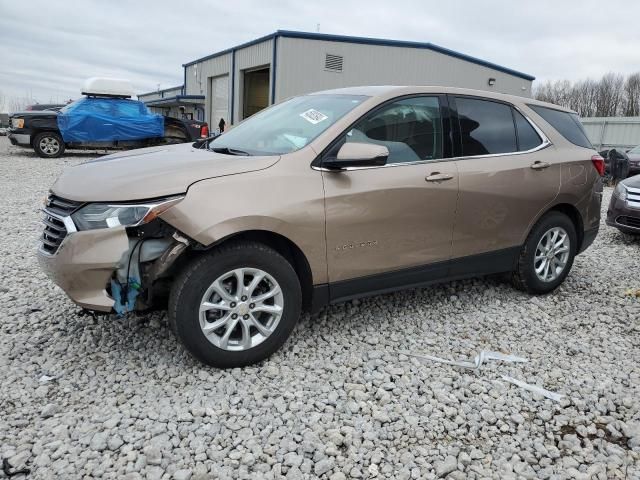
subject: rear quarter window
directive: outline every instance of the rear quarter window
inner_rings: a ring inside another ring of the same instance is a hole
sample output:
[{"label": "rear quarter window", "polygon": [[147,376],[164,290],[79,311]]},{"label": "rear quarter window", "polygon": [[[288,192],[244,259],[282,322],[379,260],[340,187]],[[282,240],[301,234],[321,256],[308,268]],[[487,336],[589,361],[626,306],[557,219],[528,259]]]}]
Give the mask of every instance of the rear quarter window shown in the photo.
[{"label": "rear quarter window", "polygon": [[536,105],[527,105],[545,120],[567,140],[572,143],[585,148],[594,149],[586,134],[577,114],[553,109]]}]

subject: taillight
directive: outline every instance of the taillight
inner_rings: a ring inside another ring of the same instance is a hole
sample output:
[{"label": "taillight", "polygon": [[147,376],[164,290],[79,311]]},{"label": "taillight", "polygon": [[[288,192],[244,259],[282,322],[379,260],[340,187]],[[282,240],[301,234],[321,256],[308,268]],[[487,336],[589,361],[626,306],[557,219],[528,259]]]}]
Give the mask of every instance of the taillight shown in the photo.
[{"label": "taillight", "polygon": [[595,168],[600,176],[604,176],[605,172],[605,162],[602,156],[598,155],[593,155],[591,158],[593,164]]},{"label": "taillight", "polygon": [[201,128],[201,138],[205,138],[209,136],[209,133],[208,124],[203,124]]}]

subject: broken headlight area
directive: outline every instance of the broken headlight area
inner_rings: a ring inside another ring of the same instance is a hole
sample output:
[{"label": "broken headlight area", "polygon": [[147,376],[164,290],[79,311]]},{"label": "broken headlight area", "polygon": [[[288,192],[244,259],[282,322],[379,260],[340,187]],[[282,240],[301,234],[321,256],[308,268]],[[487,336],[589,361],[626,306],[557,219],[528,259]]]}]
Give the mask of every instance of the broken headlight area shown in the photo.
[{"label": "broken headlight area", "polygon": [[175,262],[192,242],[173,228],[158,218],[149,223],[127,228],[128,242],[128,248],[122,255],[108,287],[109,292],[114,301],[114,310],[120,315],[137,310],[143,310],[149,308],[154,302],[154,298],[162,288],[162,281],[168,273]]},{"label": "broken headlight area", "polygon": [[78,230],[89,230],[121,226],[132,227],[146,224],[156,219],[157,217],[184,198],[184,196],[174,196],[138,203],[91,203],[87,204],[75,212],[71,216],[73,221]]}]

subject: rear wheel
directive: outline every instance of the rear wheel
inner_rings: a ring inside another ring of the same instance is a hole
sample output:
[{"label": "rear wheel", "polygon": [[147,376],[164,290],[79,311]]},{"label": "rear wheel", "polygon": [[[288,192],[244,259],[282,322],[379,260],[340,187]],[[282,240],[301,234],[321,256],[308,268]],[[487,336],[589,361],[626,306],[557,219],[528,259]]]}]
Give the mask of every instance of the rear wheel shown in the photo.
[{"label": "rear wheel", "polygon": [[282,346],[295,326],[301,311],[301,290],[299,280],[291,264],[277,252],[259,243],[243,242],[219,248],[191,263],[174,282],[169,301],[169,314],[171,327],[188,350],[198,359],[212,366],[225,368],[242,367],[265,359]]},{"label": "rear wheel", "polygon": [[520,254],[516,271],[512,274],[512,281],[516,287],[529,293],[540,294],[551,292],[563,282],[571,269],[577,248],[577,237],[574,225],[570,218],[561,212],[550,212],[539,220],[530,233]]},{"label": "rear wheel", "polygon": [[34,151],[41,157],[46,158],[58,158],[65,152],[65,145],[61,136],[55,132],[41,132],[34,137],[33,144]]}]

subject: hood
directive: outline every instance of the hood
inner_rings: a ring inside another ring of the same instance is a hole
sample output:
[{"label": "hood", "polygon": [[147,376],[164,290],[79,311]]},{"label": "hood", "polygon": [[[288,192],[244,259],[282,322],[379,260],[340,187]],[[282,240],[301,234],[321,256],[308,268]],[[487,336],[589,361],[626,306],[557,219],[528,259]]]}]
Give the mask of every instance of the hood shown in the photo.
[{"label": "hood", "polygon": [[54,194],[66,199],[85,202],[100,201],[127,201],[148,199],[187,192],[190,185],[204,179],[231,175],[265,169],[277,163],[279,156],[234,156],[193,148],[191,144],[181,144],[168,146],[147,148],[109,155],[66,169],[53,186],[51,190]]},{"label": "hood", "polygon": [[620,182],[621,183],[628,187],[635,188],[640,188],[640,175],[634,175],[636,176],[629,177],[625,179]]},{"label": "hood", "polygon": [[35,116],[41,117],[48,116],[55,117],[58,115],[58,111],[49,110],[38,110],[34,111],[28,111],[14,112],[10,114],[10,118],[17,117],[21,118]]}]

